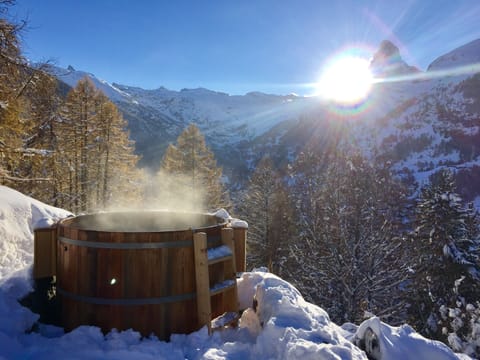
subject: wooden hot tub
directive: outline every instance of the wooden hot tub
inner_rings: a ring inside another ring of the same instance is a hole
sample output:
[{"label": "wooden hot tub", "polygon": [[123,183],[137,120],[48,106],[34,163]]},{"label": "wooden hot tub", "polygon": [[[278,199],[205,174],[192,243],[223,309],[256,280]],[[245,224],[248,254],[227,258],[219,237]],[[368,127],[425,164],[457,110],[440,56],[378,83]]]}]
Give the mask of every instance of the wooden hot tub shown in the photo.
[{"label": "wooden hot tub", "polygon": [[[66,330],[71,330],[80,325],[96,325],[107,331],[113,328],[120,330],[132,328],[146,337],[152,333],[166,341],[172,333],[188,333],[198,329],[193,241],[193,233],[202,232],[207,234],[207,248],[221,246],[221,229],[227,225],[225,220],[212,215],[147,211],[142,212],[108,212],[65,219],[58,224],[57,235],[57,293],[62,298],[62,320]],[[222,300],[212,298],[212,314],[218,315],[224,312]]]}]

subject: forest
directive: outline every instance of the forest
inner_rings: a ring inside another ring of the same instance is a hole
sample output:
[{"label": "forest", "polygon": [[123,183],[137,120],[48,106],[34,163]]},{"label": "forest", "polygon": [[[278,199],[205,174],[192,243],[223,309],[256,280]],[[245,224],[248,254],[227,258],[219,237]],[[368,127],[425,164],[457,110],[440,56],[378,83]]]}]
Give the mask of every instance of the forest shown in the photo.
[{"label": "forest", "polygon": [[20,38],[26,23],[5,20],[12,1],[0,0],[0,183],[51,205],[77,213],[83,213],[122,207],[162,207],[204,212],[222,208],[249,223],[247,269],[264,267],[295,285],[307,300],[324,308],[335,323],[358,322],[374,315],[391,324],[409,324],[422,334],[448,343],[456,351],[469,351],[479,355],[480,323],[480,236],[477,210],[459,197],[452,172],[443,171],[432,176],[428,185],[421,188],[409,186],[393,175],[389,163],[373,163],[353,148],[335,147],[323,155],[306,147],[295,160],[280,166],[267,154],[245,175],[246,185],[244,189],[230,189],[203,135],[194,124],[189,125],[158,159],[158,170],[153,174],[139,167],[134,143],[129,138],[128,125],[115,105],[86,78],[71,89],[64,89],[45,69],[48,64],[31,66],[22,54]]}]

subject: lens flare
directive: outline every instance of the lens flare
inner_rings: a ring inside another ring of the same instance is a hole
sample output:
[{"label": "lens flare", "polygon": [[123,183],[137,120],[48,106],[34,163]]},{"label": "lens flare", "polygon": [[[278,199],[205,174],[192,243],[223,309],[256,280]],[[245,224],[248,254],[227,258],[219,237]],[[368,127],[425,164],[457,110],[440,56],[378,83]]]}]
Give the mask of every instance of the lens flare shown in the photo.
[{"label": "lens flare", "polygon": [[360,116],[369,110],[373,105],[371,93],[372,88],[375,84],[375,80],[370,70],[370,59],[374,52],[374,48],[365,44],[356,44],[344,47],[331,56],[324,66],[317,87],[316,95],[328,101],[327,106],[328,111],[339,118]]},{"label": "lens flare", "polygon": [[347,52],[333,57],[326,65],[318,84],[318,94],[325,98],[344,105],[357,105],[362,102],[367,98],[373,82],[372,75],[369,69],[369,61],[365,58],[350,54]]}]

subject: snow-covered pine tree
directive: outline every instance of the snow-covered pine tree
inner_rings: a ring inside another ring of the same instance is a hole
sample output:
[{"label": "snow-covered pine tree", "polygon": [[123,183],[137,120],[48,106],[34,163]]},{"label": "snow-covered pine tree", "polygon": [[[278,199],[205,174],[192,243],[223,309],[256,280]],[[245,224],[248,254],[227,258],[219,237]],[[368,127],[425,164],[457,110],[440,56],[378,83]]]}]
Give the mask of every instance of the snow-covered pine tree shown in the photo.
[{"label": "snow-covered pine tree", "polygon": [[222,208],[229,208],[230,204],[228,193],[222,181],[222,169],[218,167],[213,153],[206,144],[204,136],[196,126],[191,124],[178,136],[176,145],[170,144],[162,160],[155,187],[158,192],[156,196],[160,206],[172,209],[178,209],[202,211]]},{"label": "snow-covered pine tree", "polygon": [[410,314],[411,323],[420,331],[425,334],[446,340],[445,336],[442,332],[440,307],[455,307],[460,296],[465,303],[475,303],[480,295],[479,232],[473,207],[464,205],[461,198],[455,191],[455,184],[453,174],[450,170],[443,170],[430,178],[430,184],[422,189],[416,208],[416,228],[413,235],[413,246],[414,252],[412,256],[415,260],[414,275],[412,284]]},{"label": "snow-covered pine tree", "polygon": [[457,294],[458,298],[456,304],[449,307],[442,305],[439,309],[439,324],[441,328],[442,335],[447,338],[447,342],[452,349],[456,352],[464,353],[476,359],[480,358],[480,300],[473,303],[466,302],[464,297],[455,290],[463,279],[459,279],[454,286],[453,290]]},{"label": "snow-covered pine tree", "polygon": [[326,308],[334,322],[361,321],[367,314],[374,314],[396,324],[403,320],[405,305],[401,300],[402,285],[408,278],[408,261],[404,250],[405,242],[402,238],[398,224],[400,219],[393,215],[401,213],[403,193],[401,187],[389,176],[389,172],[370,164],[359,155],[347,155],[338,153],[328,160],[329,166],[322,172],[323,164],[314,162],[320,157],[316,156],[303,157],[302,161],[314,160],[311,166],[301,166],[306,172],[296,174],[294,196],[296,197],[299,241],[292,244],[292,257],[297,258],[298,270],[296,278],[300,281],[298,285],[309,298]]}]

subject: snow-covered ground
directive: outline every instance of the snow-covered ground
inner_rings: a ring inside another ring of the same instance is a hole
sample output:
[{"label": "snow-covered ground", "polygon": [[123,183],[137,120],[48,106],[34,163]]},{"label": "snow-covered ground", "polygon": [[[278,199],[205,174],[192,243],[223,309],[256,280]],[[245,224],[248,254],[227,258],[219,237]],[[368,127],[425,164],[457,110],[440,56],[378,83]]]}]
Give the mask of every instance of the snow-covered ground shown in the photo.
[{"label": "snow-covered ground", "polygon": [[[209,337],[206,327],[194,333],[173,335],[170,342],[163,342],[154,337],[143,338],[133,330],[119,332],[114,330],[104,336],[98,327],[82,326],[66,334],[59,328],[38,324],[36,333],[30,330],[39,317],[16,301],[32,290],[31,268],[33,253],[33,229],[36,224],[48,224],[69,215],[67,211],[48,206],[4,186],[0,186],[0,359],[198,359],[367,359],[366,353],[357,346],[364,342],[377,359],[388,360],[423,359],[429,360],[458,359],[469,359],[465,356],[455,354],[444,344],[423,338],[407,325],[400,327],[392,327],[373,317],[360,325],[346,324],[341,327],[331,322],[327,313],[319,307],[305,301],[301,295],[292,285],[272,274],[261,270],[245,273],[238,281],[239,302],[244,311],[238,328],[225,330]],[[251,307],[254,297],[258,303],[255,312]]]}]

